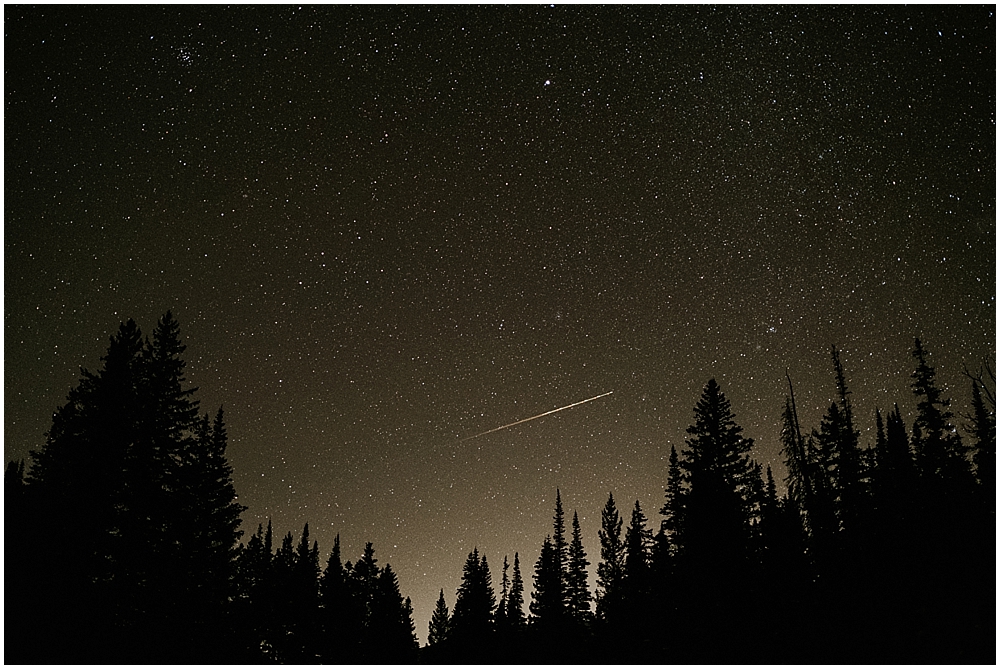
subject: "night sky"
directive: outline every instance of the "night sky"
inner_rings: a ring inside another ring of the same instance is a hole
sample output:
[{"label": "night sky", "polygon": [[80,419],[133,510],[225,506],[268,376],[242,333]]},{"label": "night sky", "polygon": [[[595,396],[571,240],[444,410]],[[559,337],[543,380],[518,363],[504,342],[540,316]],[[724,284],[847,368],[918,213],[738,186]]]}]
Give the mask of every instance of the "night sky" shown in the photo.
[{"label": "night sky", "polygon": [[[279,536],[308,522],[324,562],[339,531],[346,559],[356,560],[371,540],[380,564],[391,563],[413,605],[421,640],[439,589],[452,607],[465,556],[476,546],[488,557],[497,589],[503,556],[519,551],[527,587],[560,490],[568,515],[578,509],[594,582],[601,508],[612,490],[626,519],[636,498],[656,527],[671,444],[680,450],[703,384],[716,377],[760,460],[784,477],[778,442],[788,369],[805,426],[814,427],[836,393],[829,346],[839,345],[864,446],[874,442],[874,410],[899,402],[905,420],[913,420],[912,341],[920,336],[956,411],[966,411],[971,390],[961,371],[995,359],[995,7],[646,6],[92,7],[5,7],[4,458],[20,458],[42,444],[52,416],[84,366],[95,371],[119,322],[131,317],[148,333],[169,308],[181,323],[188,377],[206,413],[226,409],[230,459],[248,533],[270,517]],[[606,397],[473,439],[464,438],[611,391]]]}]

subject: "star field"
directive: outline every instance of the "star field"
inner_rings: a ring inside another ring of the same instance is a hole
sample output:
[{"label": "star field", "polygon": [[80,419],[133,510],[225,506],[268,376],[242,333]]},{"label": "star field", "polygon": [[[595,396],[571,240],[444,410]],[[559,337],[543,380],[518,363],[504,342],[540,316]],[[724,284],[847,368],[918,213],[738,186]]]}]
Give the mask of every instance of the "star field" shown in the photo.
[{"label": "star field", "polygon": [[[702,385],[716,377],[760,460],[784,477],[778,442],[788,369],[805,426],[814,426],[835,395],[829,345],[839,345],[864,445],[874,442],[874,410],[898,402],[906,420],[913,418],[910,350],[920,336],[957,411],[966,411],[970,387],[961,371],[995,359],[995,7],[641,6],[8,7],[5,13],[5,458],[21,458],[38,445],[82,366],[94,370],[120,320],[134,318],[147,334],[168,308],[181,322],[189,378],[205,411],[226,410],[234,475],[248,533],[270,517],[279,535],[308,523],[325,561],[337,532],[351,561],[372,541],[380,564],[393,564],[422,640],[439,588],[452,606],[465,555],[475,546],[489,558],[497,585],[503,557],[519,550],[526,581],[550,526],[557,486],[568,512],[578,509],[594,580],[601,509],[610,489],[625,509],[637,498],[656,524],[671,444],[680,450]],[[463,438],[610,391],[609,397],[463,442]]]}]

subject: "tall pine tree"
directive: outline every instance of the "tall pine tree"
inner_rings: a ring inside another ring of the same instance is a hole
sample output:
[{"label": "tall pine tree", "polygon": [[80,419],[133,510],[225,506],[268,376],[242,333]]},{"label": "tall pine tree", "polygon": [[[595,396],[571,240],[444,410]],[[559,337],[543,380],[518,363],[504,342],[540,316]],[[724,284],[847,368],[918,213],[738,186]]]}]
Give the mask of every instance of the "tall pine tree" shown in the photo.
[{"label": "tall pine tree", "polygon": [[448,637],[450,625],[449,613],[442,588],[429,624],[428,645],[434,645],[445,641]]},{"label": "tall pine tree", "polygon": [[601,556],[597,572],[596,614],[599,619],[606,622],[614,619],[620,612],[623,594],[625,548],[622,538],[622,522],[613,497],[613,493],[609,493],[609,497],[602,511],[602,526],[598,533],[601,547]]},{"label": "tall pine tree", "polygon": [[591,563],[586,559],[586,555],[582,541],[582,535],[577,513],[574,510],[572,525],[572,537],[569,549],[566,586],[568,610],[570,618],[579,625],[587,625],[591,618],[591,596],[588,585],[587,566]]},{"label": "tall pine tree", "polygon": [[913,430],[913,445],[917,467],[924,485],[936,491],[952,493],[969,487],[972,475],[966,456],[967,452],[956,429],[951,423],[950,400],[943,398],[941,390],[936,385],[934,368],[927,363],[927,355],[920,340],[916,338],[913,356],[917,363],[916,368],[912,375],[912,388],[917,400],[917,414]]},{"label": "tall pine tree", "polygon": [[492,581],[485,554],[480,558],[477,547],[469,554],[463,568],[462,580],[456,594],[456,599],[451,620],[450,636],[463,643],[486,640],[493,630],[493,615],[496,605],[495,593],[492,586]]}]

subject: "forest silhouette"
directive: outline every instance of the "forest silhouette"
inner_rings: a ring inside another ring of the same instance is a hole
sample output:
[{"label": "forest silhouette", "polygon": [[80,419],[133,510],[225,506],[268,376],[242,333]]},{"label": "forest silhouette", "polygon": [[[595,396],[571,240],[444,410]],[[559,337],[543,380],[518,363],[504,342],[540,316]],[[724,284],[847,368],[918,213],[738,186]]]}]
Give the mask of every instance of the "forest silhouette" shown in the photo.
[{"label": "forest silhouette", "polygon": [[[915,422],[906,426],[898,407],[874,412],[876,444],[863,447],[838,349],[830,348],[836,397],[816,427],[801,426],[790,378],[780,437],[788,474],[782,495],[771,471],[752,459],[753,440],[744,436],[724,390],[711,378],[701,390],[683,448],[671,448],[659,517],[608,491],[596,548],[587,548],[575,510],[568,520],[557,490],[552,527],[536,556],[504,556],[496,580],[486,555],[471,546],[451,608],[443,588],[428,625],[428,645],[419,648],[412,608],[390,564],[380,565],[371,542],[354,562],[343,560],[339,538],[323,557],[306,524],[299,535],[275,536],[270,523],[245,534],[226,450],[227,434],[223,411],[202,415],[194,389],[186,388],[180,326],[168,311],[147,339],[131,319],[115,333],[96,373],[85,370],[54,417],[43,446],[5,468],[6,663],[82,663],[671,663],[987,663],[995,663],[995,378],[988,365],[970,374],[971,412],[959,430],[920,340],[914,341],[912,382]],[[596,592],[587,586],[591,567],[596,571]]]}]

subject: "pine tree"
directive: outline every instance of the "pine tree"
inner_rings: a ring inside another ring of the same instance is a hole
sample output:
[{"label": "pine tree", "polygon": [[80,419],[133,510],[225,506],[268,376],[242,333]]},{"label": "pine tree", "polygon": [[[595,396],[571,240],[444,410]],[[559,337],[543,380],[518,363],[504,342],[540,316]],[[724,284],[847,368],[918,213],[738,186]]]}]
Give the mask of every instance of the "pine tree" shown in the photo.
[{"label": "pine tree", "polygon": [[261,641],[268,636],[264,631],[264,616],[261,610],[263,593],[266,587],[270,569],[271,553],[265,551],[263,526],[259,524],[257,530],[239,550],[236,561],[236,574],[235,595],[233,603],[234,626],[239,631],[237,643],[238,648],[247,662],[262,662],[265,658],[260,655]]},{"label": "pine tree", "polygon": [[510,627],[515,630],[519,630],[525,626],[526,620],[523,608],[524,601],[523,594],[524,586],[519,564],[519,556],[516,551],[513,567],[513,575],[507,605],[506,618]]},{"label": "pine tree", "polygon": [[535,565],[534,582],[534,590],[532,594],[532,601],[529,607],[532,615],[532,623],[545,627],[551,627],[562,622],[565,614],[562,580],[558,555],[552,540],[548,534],[544,539],[539,558]]},{"label": "pine tree", "polygon": [[[131,498],[134,490],[152,491],[157,483],[155,469],[136,467],[142,398],[145,385],[145,369],[142,358],[142,333],[131,318],[112,337],[101,369],[95,374],[82,368],[79,384],[70,390],[66,403],[54,412],[52,425],[42,449],[31,451],[32,463],[26,477],[37,501],[38,523],[43,526],[62,526],[61,543],[65,548],[61,555],[43,554],[36,563],[40,574],[48,574],[40,582],[53,584],[68,611],[75,606],[74,597],[91,583],[103,584],[109,617],[120,619],[125,626],[138,615],[122,593],[139,586],[150,562],[145,534],[147,527],[143,512]],[[82,622],[94,622],[94,616],[87,616]],[[49,625],[59,625],[61,621],[49,620]]]},{"label": "pine tree", "polygon": [[366,650],[378,641],[369,634],[369,625],[371,612],[375,595],[376,583],[380,570],[378,566],[374,548],[372,542],[366,542],[365,548],[361,558],[355,562],[351,571],[349,583],[358,613],[361,625],[364,631],[361,635],[360,644]]},{"label": "pine tree", "polygon": [[294,649],[287,649],[286,661],[292,661],[296,663],[315,662],[318,648],[319,630],[318,622],[319,608],[319,578],[320,574],[318,545],[314,542],[310,545],[309,526],[306,522],[299,541],[291,557],[290,571],[287,575],[288,591],[287,626],[294,638]]},{"label": "pine tree", "polygon": [[589,591],[588,582],[587,566],[591,563],[587,560],[582,541],[582,535],[577,514],[574,510],[572,525],[572,538],[569,549],[568,560],[568,570],[566,584],[569,617],[579,624],[584,625],[590,623],[591,613],[591,595]]},{"label": "pine tree", "polygon": [[623,595],[625,547],[621,538],[622,522],[613,499],[613,493],[609,493],[609,497],[602,512],[602,527],[598,534],[601,546],[601,559],[598,565],[598,571],[596,601],[596,612],[599,619],[606,621],[613,619],[619,612]]},{"label": "pine tree", "polygon": [[429,624],[428,645],[433,645],[444,641],[448,638],[449,632],[449,612],[445,600],[444,594],[442,588]]},{"label": "pine tree", "polygon": [[[101,659],[130,662],[145,656],[149,648],[161,648],[163,661],[212,660],[206,653],[217,647],[224,612],[233,597],[240,514],[225,453],[226,435],[221,413],[214,424],[199,417],[195,389],[185,387],[183,351],[177,322],[168,311],[144,345],[140,330],[131,319],[113,337],[98,374],[82,370],[82,379],[56,414],[44,448],[34,453],[29,479],[37,486],[40,520],[55,519],[67,528],[62,537],[69,551],[58,556],[58,579],[67,615],[87,623],[69,622],[87,636],[96,638],[120,632],[120,640],[107,644],[116,655],[104,655]],[[103,602],[100,614],[70,613],[84,591]]]},{"label": "pine tree", "polygon": [[730,403],[712,378],[705,387],[695,409],[695,423],[686,430],[691,437],[686,442],[687,448],[682,451],[679,464],[689,485],[684,512],[685,552],[694,552],[693,558],[704,566],[713,563],[718,565],[745,557],[747,553],[755,471],[749,456],[753,441],[742,436],[742,428],[736,424]]},{"label": "pine tree", "polygon": [[465,642],[485,639],[493,630],[493,615],[496,605],[495,595],[492,585],[492,581],[485,554],[480,558],[477,547],[468,556],[463,569],[462,581],[456,593],[456,601],[451,619],[450,636]]},{"label": "pine tree", "polygon": [[[983,401],[978,381],[972,381],[972,422],[969,430],[975,442],[973,459],[976,469],[976,475],[982,491],[986,492],[989,499],[995,499],[996,477],[996,432],[995,417]],[[993,507],[992,502],[988,507]]]},{"label": "pine tree", "polygon": [[940,390],[935,383],[935,370],[926,361],[927,354],[918,338],[912,355],[918,363],[912,375],[914,395],[918,397],[913,443],[918,471],[925,484],[936,490],[953,492],[971,488],[972,475],[966,455],[967,450],[962,443],[959,434],[951,422],[952,415],[949,409],[950,400],[944,399]]},{"label": "pine tree", "polygon": [[665,517],[661,524],[663,538],[658,541],[658,545],[662,545],[660,562],[664,562],[677,555],[683,543],[682,522],[684,515],[684,486],[683,477],[680,469],[678,454],[672,445],[668,462],[667,486],[665,490],[666,501],[659,511]]},{"label": "pine tree", "polygon": [[223,411],[220,407],[211,423],[207,414],[202,417],[193,439],[186,441],[187,448],[182,452],[174,478],[180,516],[172,521],[178,527],[172,534],[181,545],[177,560],[183,562],[182,580],[175,581],[174,586],[188,589],[185,610],[192,623],[198,626],[205,646],[218,645],[217,637],[228,603],[234,595],[239,540],[243,533],[239,528],[244,507],[237,503],[231,468],[226,458],[227,436]]},{"label": "pine tree", "polygon": [[647,520],[637,499],[632,512],[630,523],[626,531],[623,588],[625,603],[628,608],[644,607],[651,590],[651,561],[652,537],[651,532],[646,527]]},{"label": "pine tree", "polygon": [[374,642],[368,649],[368,662],[398,664],[413,660],[418,646],[412,616],[412,605],[409,599],[404,599],[400,592],[397,577],[388,563],[379,573],[375,585],[369,619],[368,637]]},{"label": "pine tree", "polygon": [[501,594],[494,616],[495,625],[497,630],[507,630],[509,626],[507,619],[507,603],[509,595],[510,583],[508,575],[509,567],[507,556],[505,555],[502,569]]},{"label": "pine tree", "polygon": [[319,583],[320,600],[322,607],[322,620],[323,640],[319,647],[323,663],[353,663],[358,661],[358,644],[361,636],[362,614],[352,594],[348,580],[348,571],[342,561],[340,542],[340,535],[336,534],[331,552]]},{"label": "pine tree", "polygon": [[568,543],[566,539],[564,514],[561,502],[560,492],[557,488],[556,504],[553,519],[553,529],[552,542],[559,578],[559,589],[558,596],[563,603],[562,607],[567,608],[567,577],[568,555]]},{"label": "pine tree", "polygon": [[782,446],[781,452],[787,470],[786,483],[789,503],[795,506],[798,512],[803,518],[807,527],[812,527],[813,522],[810,516],[814,498],[812,487],[811,466],[807,456],[806,442],[803,438],[798,418],[791,379],[786,372],[789,388],[789,394],[786,398],[785,407],[782,417],[782,428],[780,437]]},{"label": "pine tree", "polygon": [[833,345],[832,352],[839,405],[840,420],[835,445],[835,455],[834,478],[838,499],[838,514],[841,524],[848,528],[853,527],[864,512],[864,501],[867,492],[864,485],[865,472],[862,467],[863,459],[858,447],[859,432],[854,428],[852,408],[838,349]]},{"label": "pine tree", "polygon": [[888,414],[884,424],[880,411],[876,410],[876,434],[875,461],[876,465],[873,481],[874,490],[880,506],[892,505],[897,508],[912,496],[916,473],[904,422],[900,414],[898,404]]}]

